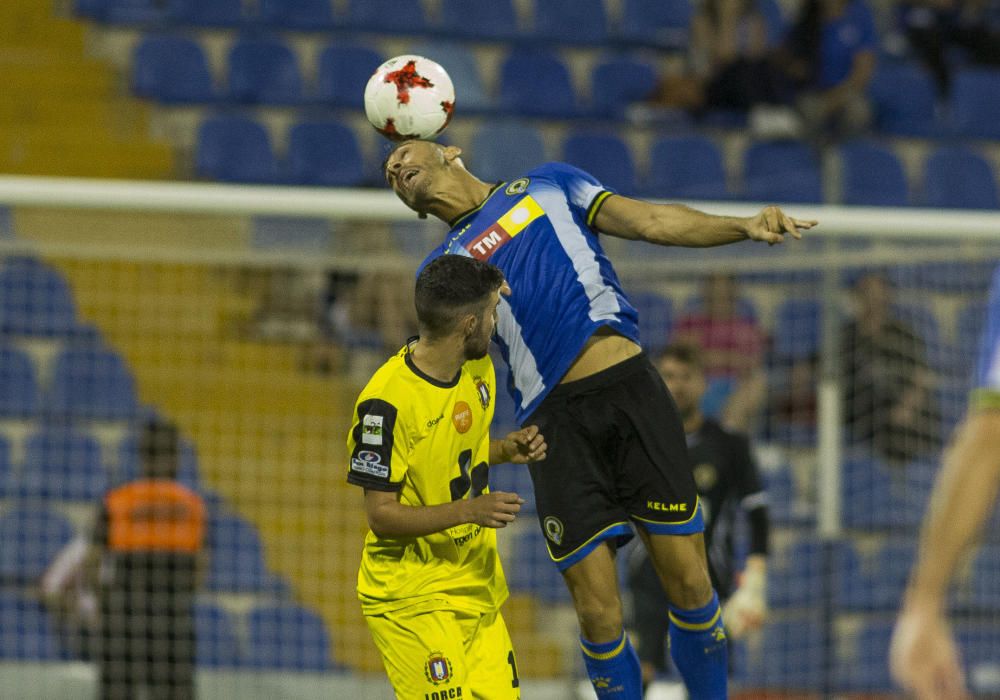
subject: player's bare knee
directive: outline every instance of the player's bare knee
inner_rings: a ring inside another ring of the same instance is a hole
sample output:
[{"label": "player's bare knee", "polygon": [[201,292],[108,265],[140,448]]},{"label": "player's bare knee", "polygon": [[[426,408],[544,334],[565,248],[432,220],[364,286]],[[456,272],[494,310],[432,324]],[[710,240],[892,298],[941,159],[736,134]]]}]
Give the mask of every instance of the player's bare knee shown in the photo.
[{"label": "player's bare knee", "polygon": [[596,597],[577,599],[575,604],[578,618],[583,636],[590,642],[601,643],[614,640],[620,636],[623,625],[623,615],[620,601],[608,602]]},{"label": "player's bare knee", "polygon": [[711,600],[713,591],[711,581],[706,571],[696,568],[692,568],[684,571],[676,577],[671,579],[666,590],[667,596],[672,605],[685,609],[691,609],[704,606]]}]

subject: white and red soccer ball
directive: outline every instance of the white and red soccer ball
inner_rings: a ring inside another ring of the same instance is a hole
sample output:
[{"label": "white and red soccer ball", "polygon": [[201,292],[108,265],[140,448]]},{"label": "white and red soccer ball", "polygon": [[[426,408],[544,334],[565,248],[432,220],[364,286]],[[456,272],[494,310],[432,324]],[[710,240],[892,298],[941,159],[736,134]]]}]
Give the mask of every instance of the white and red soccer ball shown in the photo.
[{"label": "white and red soccer ball", "polygon": [[446,71],[437,63],[425,57],[414,55],[400,55],[386,61],[373,73],[366,86],[364,96],[365,112],[370,123],[387,138],[397,141],[416,138],[421,139],[430,139],[443,131],[451,120],[455,99],[454,86]]}]

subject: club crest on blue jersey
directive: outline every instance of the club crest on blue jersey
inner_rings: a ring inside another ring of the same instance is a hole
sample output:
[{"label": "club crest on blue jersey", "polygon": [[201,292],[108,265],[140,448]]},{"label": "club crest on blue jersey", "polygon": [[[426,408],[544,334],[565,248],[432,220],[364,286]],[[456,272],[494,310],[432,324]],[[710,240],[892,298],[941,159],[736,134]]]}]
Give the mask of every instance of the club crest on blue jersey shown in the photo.
[{"label": "club crest on blue jersey", "polygon": [[474,380],[481,405],[485,409],[489,407],[491,396],[488,384],[480,377],[475,377]]},{"label": "club crest on blue jersey", "polygon": [[452,666],[450,662],[441,652],[435,651],[430,654],[425,667],[425,671],[428,681],[435,685],[449,682],[452,676]]}]

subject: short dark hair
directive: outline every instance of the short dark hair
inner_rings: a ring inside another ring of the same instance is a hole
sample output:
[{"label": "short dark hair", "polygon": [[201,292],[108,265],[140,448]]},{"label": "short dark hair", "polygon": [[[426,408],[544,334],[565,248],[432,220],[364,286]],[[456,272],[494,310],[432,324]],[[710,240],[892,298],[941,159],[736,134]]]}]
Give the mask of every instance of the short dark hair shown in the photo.
[{"label": "short dark hair", "polygon": [[444,335],[452,331],[459,318],[467,313],[478,313],[486,303],[490,295],[502,286],[504,279],[502,272],[495,266],[464,255],[446,254],[435,259],[422,270],[417,278],[415,290],[415,303],[417,316],[422,333],[433,337]]},{"label": "short dark hair", "polygon": [[665,359],[671,359],[687,366],[699,372],[703,371],[702,352],[701,348],[694,344],[685,342],[676,342],[668,345],[660,354],[658,361]]},{"label": "short dark hair", "polygon": [[180,445],[180,438],[179,431],[173,423],[161,418],[151,418],[142,424],[138,438],[138,452],[144,473],[148,476],[162,478],[176,478],[178,468]]}]

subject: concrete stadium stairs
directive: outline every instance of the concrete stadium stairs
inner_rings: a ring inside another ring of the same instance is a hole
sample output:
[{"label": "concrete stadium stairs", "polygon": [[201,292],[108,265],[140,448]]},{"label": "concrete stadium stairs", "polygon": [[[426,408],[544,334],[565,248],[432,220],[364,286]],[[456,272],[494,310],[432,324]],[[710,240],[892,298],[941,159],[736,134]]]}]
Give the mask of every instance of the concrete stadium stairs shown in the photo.
[{"label": "concrete stadium stairs", "polygon": [[[336,660],[362,671],[381,671],[381,664],[359,610],[355,592],[356,573],[366,524],[359,490],[345,483],[346,431],[358,388],[339,377],[304,371],[302,345],[249,340],[241,330],[255,310],[254,273],[195,265],[55,260],[73,287],[82,318],[98,326],[110,345],[125,355],[136,378],[140,398],[176,421],[196,446],[203,480],[260,529],[269,566],[291,580],[298,599],[320,611],[331,627]],[[515,596],[503,609],[515,643],[521,674],[546,679],[564,673],[563,640],[554,641],[538,631],[536,603],[531,597]]]},{"label": "concrete stadium stairs", "polygon": [[88,58],[85,47],[85,27],[79,22],[54,16],[52,2],[33,0],[5,0],[0,3],[0,83],[3,87],[3,98],[0,102],[0,173],[13,174],[158,179],[174,175],[174,154],[171,145],[152,141],[148,134],[148,107],[127,96],[123,77],[105,63]]}]

